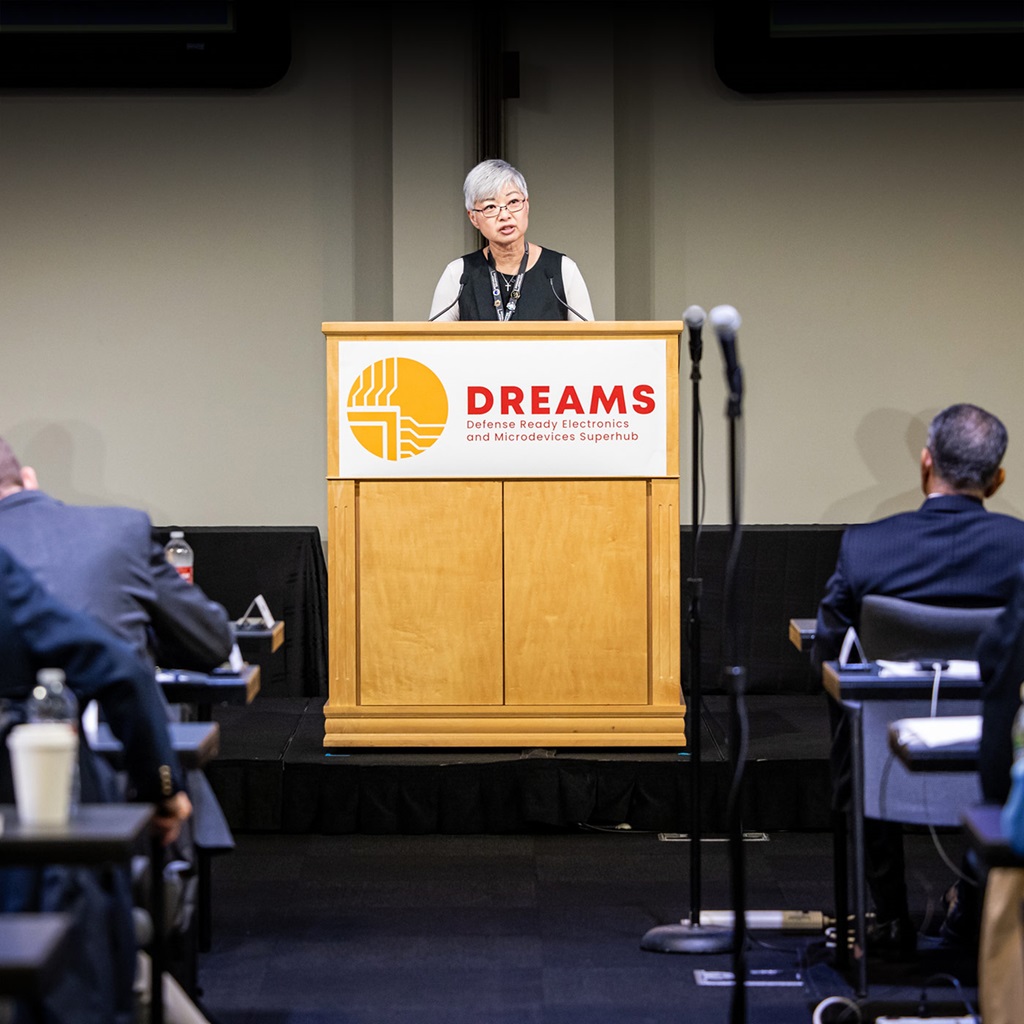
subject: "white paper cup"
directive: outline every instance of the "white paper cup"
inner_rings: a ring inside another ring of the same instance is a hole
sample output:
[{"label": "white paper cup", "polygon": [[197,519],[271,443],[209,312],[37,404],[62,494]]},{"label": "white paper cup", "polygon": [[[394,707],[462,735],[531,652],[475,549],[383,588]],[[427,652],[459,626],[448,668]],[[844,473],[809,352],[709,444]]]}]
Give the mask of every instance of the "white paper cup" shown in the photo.
[{"label": "white paper cup", "polygon": [[20,821],[26,825],[48,827],[64,825],[68,822],[74,770],[79,739],[74,724],[56,723],[28,723],[13,727],[7,739],[14,785],[16,805]]}]

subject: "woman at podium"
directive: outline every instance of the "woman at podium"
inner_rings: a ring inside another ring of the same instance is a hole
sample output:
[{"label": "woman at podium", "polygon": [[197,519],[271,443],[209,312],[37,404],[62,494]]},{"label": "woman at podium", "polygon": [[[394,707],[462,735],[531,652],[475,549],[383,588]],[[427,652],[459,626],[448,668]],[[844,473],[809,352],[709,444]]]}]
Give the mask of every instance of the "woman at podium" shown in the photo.
[{"label": "woman at podium", "polygon": [[434,292],[429,320],[594,320],[588,289],[576,263],[566,255],[527,241],[529,198],[527,184],[521,172],[504,160],[492,159],[481,162],[468,173],[463,188],[469,220],[486,240],[484,247],[449,263],[442,273]]}]

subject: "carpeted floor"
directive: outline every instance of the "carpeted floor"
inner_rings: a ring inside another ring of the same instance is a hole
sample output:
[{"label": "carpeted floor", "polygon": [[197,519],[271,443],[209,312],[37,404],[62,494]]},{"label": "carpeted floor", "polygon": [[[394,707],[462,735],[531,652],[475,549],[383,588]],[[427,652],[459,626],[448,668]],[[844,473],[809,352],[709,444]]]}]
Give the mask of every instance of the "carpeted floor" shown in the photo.
[{"label": "carpeted floor", "polygon": [[[236,851],[213,862],[213,947],[199,959],[202,1000],[217,1024],[713,1024],[811,1022],[814,1008],[830,997],[853,998],[850,980],[833,969],[823,933],[753,932],[744,967],[749,979],[773,983],[749,988],[743,1014],[728,973],[720,985],[698,984],[697,972],[732,972],[734,956],[647,952],[639,946],[648,929],[689,917],[690,843],[647,832],[578,828],[509,835],[238,834]],[[769,834],[742,844],[748,909],[830,911],[832,884],[831,835],[818,832]],[[912,1004],[926,989],[930,1008],[959,1016],[976,1000],[974,958],[921,937],[917,962],[903,966],[870,961],[868,997],[856,1016],[846,1006],[830,1006],[822,1020],[866,1021]],[[914,912],[925,931],[936,929],[940,898],[953,875],[928,833],[908,836],[909,881]],[[711,840],[701,845],[703,911],[729,908],[730,843]],[[963,839],[956,833],[937,836],[950,863],[958,863]]]}]

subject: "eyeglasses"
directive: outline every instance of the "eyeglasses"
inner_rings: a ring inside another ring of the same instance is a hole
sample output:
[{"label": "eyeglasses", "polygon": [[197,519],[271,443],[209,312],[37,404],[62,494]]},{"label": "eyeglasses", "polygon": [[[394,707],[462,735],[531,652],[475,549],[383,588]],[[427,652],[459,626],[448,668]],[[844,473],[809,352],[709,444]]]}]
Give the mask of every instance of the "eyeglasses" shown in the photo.
[{"label": "eyeglasses", "polygon": [[509,214],[515,215],[522,211],[527,201],[526,199],[514,199],[505,204],[500,206],[492,203],[486,205],[480,209],[473,208],[473,212],[481,214],[486,218],[491,219],[497,217],[502,210],[507,210]]}]

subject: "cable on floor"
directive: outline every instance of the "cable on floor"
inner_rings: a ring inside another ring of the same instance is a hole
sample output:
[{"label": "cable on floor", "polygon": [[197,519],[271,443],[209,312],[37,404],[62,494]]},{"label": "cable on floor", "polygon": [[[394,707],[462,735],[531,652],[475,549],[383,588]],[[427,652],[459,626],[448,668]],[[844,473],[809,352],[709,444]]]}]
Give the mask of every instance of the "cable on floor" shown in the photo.
[{"label": "cable on floor", "polygon": [[813,1024],[825,1024],[824,1011],[833,1006],[841,1006],[845,1008],[838,1016],[830,1015],[829,1024],[846,1024],[846,1022],[863,1022],[860,1006],[854,1000],[841,996],[829,996],[815,1006],[812,1017]]},{"label": "cable on floor", "polygon": [[964,991],[962,984],[958,978],[947,973],[941,973],[930,976],[923,982],[919,1004],[919,1015],[924,1017],[927,1013],[927,1005],[928,999],[927,988],[934,982],[943,980],[949,982],[956,991],[975,1024],[982,1024],[981,1018]]}]

